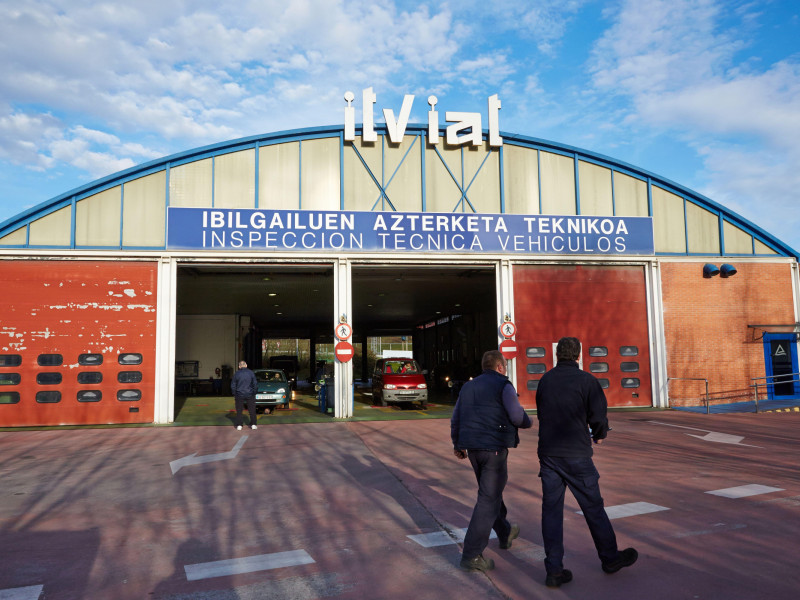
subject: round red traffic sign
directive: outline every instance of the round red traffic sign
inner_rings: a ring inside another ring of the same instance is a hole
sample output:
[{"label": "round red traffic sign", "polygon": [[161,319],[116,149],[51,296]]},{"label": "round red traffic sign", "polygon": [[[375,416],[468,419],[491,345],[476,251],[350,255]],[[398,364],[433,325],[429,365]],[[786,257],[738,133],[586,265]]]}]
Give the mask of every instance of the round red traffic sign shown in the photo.
[{"label": "round red traffic sign", "polygon": [[510,338],[514,336],[516,332],[516,328],[515,324],[511,321],[505,321],[500,327],[501,334],[506,338]]},{"label": "round red traffic sign", "polygon": [[336,358],[341,362],[346,362],[350,361],[353,357],[354,353],[354,349],[352,344],[348,342],[344,341],[339,341],[335,346],[334,353]]},{"label": "round red traffic sign", "polygon": [[335,330],[335,336],[340,340],[347,340],[352,334],[352,329],[350,325],[346,323],[340,323]]},{"label": "round red traffic sign", "polygon": [[500,344],[499,349],[502,354],[506,359],[511,359],[516,357],[517,351],[517,345],[516,341],[508,339],[504,339]]}]

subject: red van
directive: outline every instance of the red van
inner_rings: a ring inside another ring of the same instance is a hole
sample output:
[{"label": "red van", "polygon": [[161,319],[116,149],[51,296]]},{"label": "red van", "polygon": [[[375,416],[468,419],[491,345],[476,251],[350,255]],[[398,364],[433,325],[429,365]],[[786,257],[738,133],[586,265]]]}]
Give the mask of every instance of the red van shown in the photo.
[{"label": "red van", "polygon": [[382,406],[387,406],[388,402],[419,402],[422,409],[427,407],[428,394],[427,385],[423,372],[415,360],[406,358],[383,358],[377,360],[373,374],[372,381],[373,402]]}]

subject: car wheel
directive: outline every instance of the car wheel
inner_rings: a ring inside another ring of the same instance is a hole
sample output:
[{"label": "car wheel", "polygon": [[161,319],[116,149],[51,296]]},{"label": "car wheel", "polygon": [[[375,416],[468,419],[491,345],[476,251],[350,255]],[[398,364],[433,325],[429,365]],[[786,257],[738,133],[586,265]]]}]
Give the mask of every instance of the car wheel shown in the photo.
[{"label": "car wheel", "polygon": [[426,410],[428,406],[426,401],[420,401],[420,408],[424,410],[425,408]]},{"label": "car wheel", "polygon": [[380,396],[380,404],[382,407],[386,407],[388,404],[383,395],[382,393]]}]

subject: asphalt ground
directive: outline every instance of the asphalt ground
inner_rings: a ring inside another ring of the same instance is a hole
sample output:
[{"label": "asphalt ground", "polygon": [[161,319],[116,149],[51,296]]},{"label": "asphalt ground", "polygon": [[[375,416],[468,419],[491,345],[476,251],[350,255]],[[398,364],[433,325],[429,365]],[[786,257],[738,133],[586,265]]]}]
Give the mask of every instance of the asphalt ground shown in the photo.
[{"label": "asphalt ground", "polygon": [[510,480],[505,493],[510,519],[522,527],[510,550],[501,550],[493,539],[485,553],[497,566],[489,575],[459,571],[458,530],[467,527],[477,489],[468,463],[452,456],[448,419],[429,419],[285,424],[274,422],[240,432],[229,426],[0,431],[0,599],[124,599],[415,599],[571,598],[578,599],[795,599],[800,593],[800,473],[797,468],[800,413],[707,415],[666,411],[611,413],[612,433],[595,454],[603,494],[621,547],[635,546],[640,561],[614,575],[603,574],[579,508],[568,493],[565,511],[566,567],[574,571],[574,581],[555,590],[546,588],[540,530],[540,486],[536,453],[536,428],[522,432],[522,444],[509,455]]}]

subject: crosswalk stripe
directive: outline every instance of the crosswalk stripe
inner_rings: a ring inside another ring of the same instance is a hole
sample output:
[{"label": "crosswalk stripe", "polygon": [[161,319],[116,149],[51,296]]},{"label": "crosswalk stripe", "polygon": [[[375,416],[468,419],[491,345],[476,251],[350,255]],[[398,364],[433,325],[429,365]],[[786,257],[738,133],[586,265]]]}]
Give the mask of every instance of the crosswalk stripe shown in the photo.
[{"label": "crosswalk stripe", "polygon": [[187,580],[192,581],[202,579],[240,574],[313,563],[314,559],[303,549],[299,550],[260,555],[189,565],[184,566]]}]

